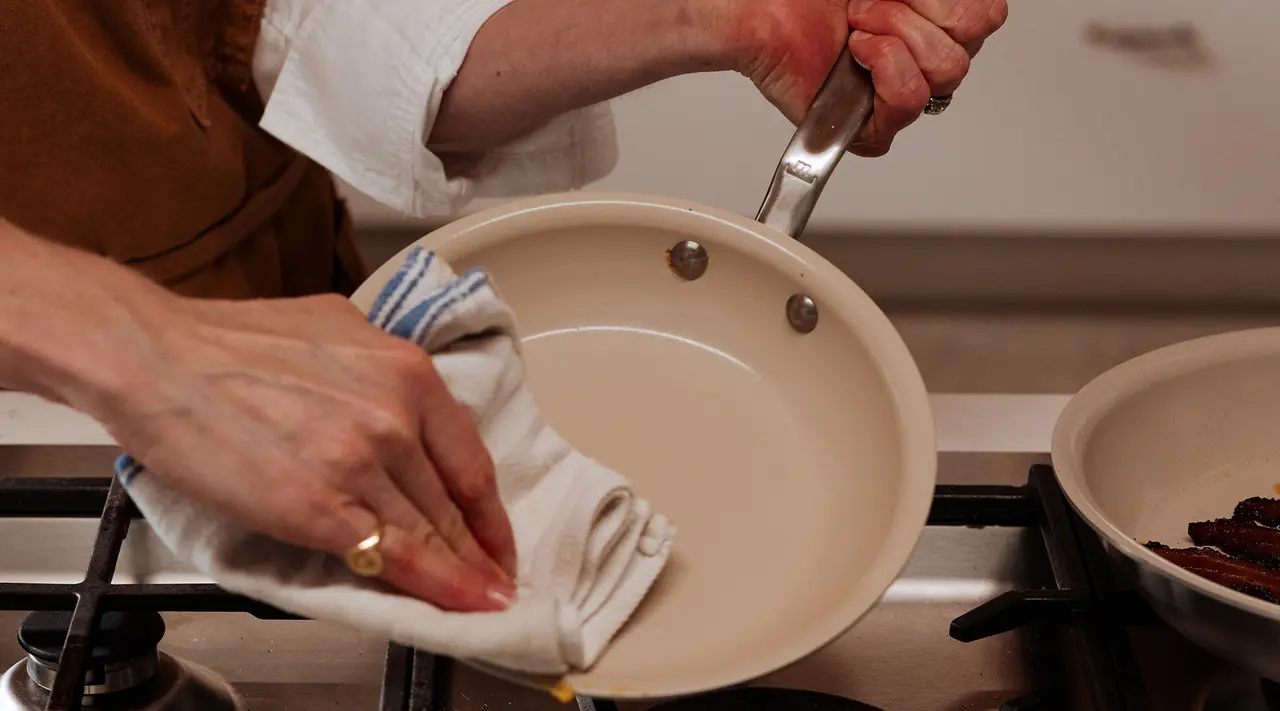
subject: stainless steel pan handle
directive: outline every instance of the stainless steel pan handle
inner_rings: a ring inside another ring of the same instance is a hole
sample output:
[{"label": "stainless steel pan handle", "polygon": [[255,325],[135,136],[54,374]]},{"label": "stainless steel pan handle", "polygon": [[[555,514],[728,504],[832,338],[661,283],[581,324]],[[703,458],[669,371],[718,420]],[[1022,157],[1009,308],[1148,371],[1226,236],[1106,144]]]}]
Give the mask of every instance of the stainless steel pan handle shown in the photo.
[{"label": "stainless steel pan handle", "polygon": [[870,117],[874,99],[874,89],[869,72],[854,62],[846,45],[816,96],[778,164],[768,191],[756,217],[757,221],[798,239],[804,228],[828,179],[858,132]]}]

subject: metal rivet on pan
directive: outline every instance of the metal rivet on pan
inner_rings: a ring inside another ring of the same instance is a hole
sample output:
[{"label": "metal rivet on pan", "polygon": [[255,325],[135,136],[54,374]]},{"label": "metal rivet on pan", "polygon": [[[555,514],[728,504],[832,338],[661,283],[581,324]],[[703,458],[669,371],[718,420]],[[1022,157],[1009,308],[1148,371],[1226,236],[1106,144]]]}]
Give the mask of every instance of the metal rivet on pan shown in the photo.
[{"label": "metal rivet on pan", "polygon": [[793,294],[786,303],[786,312],[787,318],[793,329],[800,333],[805,334],[812,332],[816,327],[818,320],[818,309],[816,303],[808,296],[804,294]]},{"label": "metal rivet on pan", "polygon": [[681,278],[692,281],[701,277],[706,271],[708,264],[708,257],[705,247],[694,241],[686,240],[678,243],[668,251],[668,262],[671,269]]}]

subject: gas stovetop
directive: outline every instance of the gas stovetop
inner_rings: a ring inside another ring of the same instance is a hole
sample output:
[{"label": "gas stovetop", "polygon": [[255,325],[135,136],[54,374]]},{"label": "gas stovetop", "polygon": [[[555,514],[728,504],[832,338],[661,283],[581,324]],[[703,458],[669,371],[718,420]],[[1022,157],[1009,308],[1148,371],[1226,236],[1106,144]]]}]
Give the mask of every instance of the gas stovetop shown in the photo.
[{"label": "gas stovetop", "polygon": [[[1099,540],[1068,508],[1049,466],[1035,465],[1023,486],[939,486],[923,539],[907,569],[876,610],[831,648],[746,688],[654,704],[625,704],[626,708],[659,707],[666,711],[720,710],[843,711],[911,709],[1024,711],[1063,708],[1136,711],[1176,708],[1265,709],[1264,684],[1188,651],[1168,653],[1180,643],[1156,621],[1142,602],[1114,578]],[[354,644],[312,642],[310,650],[288,643],[300,626],[316,625],[222,590],[166,556],[119,486],[108,479],[0,479],[0,610],[36,612],[0,616],[0,633],[18,637],[22,649],[0,686],[0,710],[99,708],[285,711],[326,707],[386,711],[433,711],[562,708],[542,692],[514,687],[449,660],[391,644],[375,655],[376,642],[342,631]],[[612,701],[579,698],[580,711],[615,711]],[[352,683],[354,669],[380,668],[376,683]],[[285,673],[263,660],[278,649]],[[81,575],[68,570],[68,560],[81,560]]]}]

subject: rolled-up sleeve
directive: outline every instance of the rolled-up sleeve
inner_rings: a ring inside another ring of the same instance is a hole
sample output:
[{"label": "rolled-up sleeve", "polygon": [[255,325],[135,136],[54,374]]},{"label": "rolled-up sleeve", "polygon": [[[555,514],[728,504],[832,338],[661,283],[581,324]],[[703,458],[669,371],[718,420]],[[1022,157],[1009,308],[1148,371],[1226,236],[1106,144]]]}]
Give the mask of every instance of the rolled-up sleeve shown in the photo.
[{"label": "rolled-up sleeve", "polygon": [[613,116],[608,105],[593,106],[563,115],[531,134],[479,157],[464,176],[447,176],[441,160],[424,147],[446,89],[456,75],[469,46],[483,23],[510,0],[268,0],[254,57],[254,79],[266,105],[261,128],[330,170],[334,175],[375,200],[414,216],[452,214],[476,197],[505,197],[580,188],[607,175],[618,161]]}]

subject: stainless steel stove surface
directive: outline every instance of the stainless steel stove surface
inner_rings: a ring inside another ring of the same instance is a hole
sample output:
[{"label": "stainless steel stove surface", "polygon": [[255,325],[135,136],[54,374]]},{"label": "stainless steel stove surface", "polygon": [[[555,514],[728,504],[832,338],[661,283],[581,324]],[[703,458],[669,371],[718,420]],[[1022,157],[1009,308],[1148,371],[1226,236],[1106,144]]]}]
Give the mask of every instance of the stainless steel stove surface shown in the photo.
[{"label": "stainless steel stove surface", "polygon": [[[892,587],[883,603],[847,636],[809,662],[775,674],[775,683],[786,685],[794,681],[833,690],[857,690],[856,698],[887,709],[928,708],[998,708],[1000,703],[1033,691],[1036,659],[1054,654],[1050,638],[1020,632],[964,646],[946,637],[950,620],[999,592],[1037,583],[1029,573],[1038,536],[1028,529],[935,527],[928,529],[905,575]],[[383,673],[386,641],[323,623],[293,620],[258,620],[244,613],[170,613],[161,649],[175,656],[208,666],[227,678],[255,711],[289,711],[306,708],[377,709]],[[6,546],[0,556],[0,578],[7,582],[76,582],[88,559],[97,526],[92,519],[6,519],[0,522],[0,536],[6,541],[39,541],[39,545]],[[544,693],[522,689],[454,664],[453,708],[463,711],[515,708],[562,708]],[[155,555],[153,583],[204,582],[201,577],[172,560],[139,520],[125,547],[113,582],[138,583],[140,561]],[[0,658],[14,664],[22,653],[15,642],[22,613],[1,613]]]},{"label": "stainless steel stove surface", "polygon": [[[939,487],[930,524],[903,575],[875,610],[830,647],[751,685],[822,692],[825,696],[747,690],[667,702],[668,711],[1018,711],[1027,709],[1095,709],[1097,711],[1204,709],[1210,711],[1265,709],[1258,680],[1205,656],[1159,624],[1152,624],[1143,607],[1104,573],[1098,551],[1077,529],[1047,466],[1031,470],[1030,486],[945,486]],[[516,687],[465,666],[387,645],[385,640],[314,620],[262,619],[246,613],[209,610],[254,609],[261,617],[272,618],[270,610],[222,593],[159,545],[142,519],[129,524],[112,572],[112,541],[122,537],[128,521],[123,492],[102,520],[85,515],[102,511],[107,481],[0,479],[0,669],[10,669],[6,683],[23,685],[25,702],[0,690],[0,711],[44,708],[57,662],[46,655],[34,667],[40,684],[31,685],[28,654],[19,646],[18,631],[29,609],[71,609],[76,601],[69,587],[90,579],[78,588],[82,618],[90,606],[129,611],[134,617],[113,616],[94,643],[111,642],[122,619],[134,622],[125,645],[134,664],[143,657],[171,673],[185,672],[216,688],[220,679],[230,685],[243,707],[254,711],[348,709],[353,711],[563,711],[564,707],[543,692]],[[973,469],[1000,463],[1026,472],[1027,456],[1018,455],[942,454],[943,480],[972,480]],[[92,708],[160,711],[161,707],[119,702],[116,697],[85,698]],[[163,633],[153,658],[143,644],[154,631],[146,610],[163,610]],[[53,449],[14,447],[0,465],[48,457]],[[100,446],[74,450],[69,456],[109,462],[111,450]],[[947,407],[939,407],[940,440],[947,449]],[[202,711],[225,708],[207,698],[202,705],[162,707]],[[83,645],[80,651],[91,669],[98,650]],[[602,710],[613,704],[580,699],[579,706]],[[1037,451],[1005,442],[991,448],[1005,451]],[[44,629],[46,647],[61,641],[56,630]],[[119,588],[91,583],[96,573]],[[991,481],[1013,481],[1008,471],[992,477]],[[654,704],[623,704],[624,709],[643,709]],[[70,616],[61,617],[64,635]]]}]

